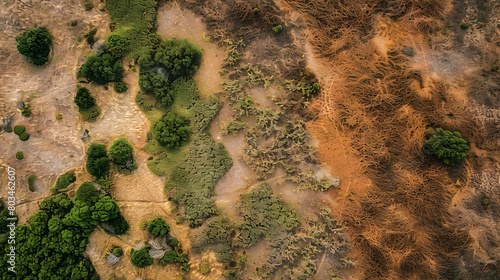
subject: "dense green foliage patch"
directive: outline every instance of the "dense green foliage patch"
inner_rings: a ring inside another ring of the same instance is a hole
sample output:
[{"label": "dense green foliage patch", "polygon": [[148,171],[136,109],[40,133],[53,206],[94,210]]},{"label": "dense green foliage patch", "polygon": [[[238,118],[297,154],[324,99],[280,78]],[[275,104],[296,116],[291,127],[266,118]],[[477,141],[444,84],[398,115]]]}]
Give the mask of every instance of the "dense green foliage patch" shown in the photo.
[{"label": "dense green foliage patch", "polygon": [[39,28],[32,28],[20,35],[16,36],[17,46],[18,51],[22,54],[28,57],[29,61],[34,64],[39,66],[47,63],[50,50],[52,43],[52,36],[46,28],[43,27]]},{"label": "dense green foliage patch", "polygon": [[[62,193],[47,198],[41,203],[40,208],[29,220],[28,225],[20,225],[16,227],[16,275],[8,271],[7,254],[2,254],[0,265],[0,279],[25,279],[29,280],[42,279],[52,279],[63,280],[67,279],[82,280],[96,280],[100,278],[89,259],[83,255],[88,242],[88,238],[98,224],[117,216],[119,212],[117,204],[108,196],[99,194],[92,184],[85,183],[78,189],[74,198],[70,200],[66,194]],[[1,226],[0,231],[0,243],[5,252],[9,252],[9,245],[3,231],[8,227]],[[4,213],[0,212],[0,219]]]},{"label": "dense green foliage patch", "polygon": [[117,58],[107,53],[100,56],[95,55],[88,57],[86,62],[82,66],[79,72],[81,76],[86,78],[89,81],[94,82],[98,84],[105,84],[109,82],[119,81],[122,78],[124,69],[122,65]]},{"label": "dense green foliage patch", "polygon": [[131,261],[132,264],[138,267],[143,268],[152,265],[153,261],[153,259],[149,254],[148,250],[146,247],[139,250],[132,250]]},{"label": "dense green foliage patch", "polygon": [[190,131],[187,120],[183,118],[172,113],[168,113],[159,121],[155,124],[153,136],[158,142],[168,148],[177,148],[188,141],[190,135]]},{"label": "dense green foliage patch", "polygon": [[14,127],[14,133],[17,135],[21,135],[24,131],[25,133],[25,127],[21,125],[18,125]]},{"label": "dense green foliage patch", "polygon": [[55,185],[51,190],[52,193],[56,193],[58,190],[63,189],[67,187],[72,183],[76,181],[76,177],[74,173],[75,172],[68,172],[63,175],[59,176],[59,177],[57,180]]},{"label": "dense green foliage patch", "polygon": [[458,132],[453,132],[445,130],[438,128],[435,130],[431,128],[427,131],[430,136],[428,140],[424,141],[424,147],[427,153],[435,156],[446,164],[449,165],[455,165],[459,163],[468,156],[469,147],[466,142],[461,136]]},{"label": "dense green foliage patch", "polygon": [[170,229],[169,225],[167,223],[164,219],[158,217],[152,220],[148,223],[147,229],[149,233],[155,236],[165,236],[169,233]]},{"label": "dense green foliage patch", "polygon": [[129,174],[129,173],[137,168],[133,155],[133,147],[126,138],[119,138],[113,142],[109,149],[109,157],[110,161],[114,163],[118,171],[121,173]]},{"label": "dense green foliage patch", "polygon": [[93,144],[89,146],[86,152],[87,157],[86,168],[88,173],[94,176],[98,179],[101,178],[106,177],[109,171],[110,165],[110,161],[107,155],[107,151],[105,146],[101,144]]},{"label": "dense green foliage patch", "polygon": [[232,239],[234,232],[234,230],[228,218],[221,217],[216,217],[203,224],[197,232],[191,236],[192,247],[195,253],[200,253],[206,250],[212,250],[216,252],[218,261],[225,263],[228,263],[232,261]]},{"label": "dense green foliage patch", "polygon": [[89,90],[87,88],[77,85],[77,93],[74,99],[75,104],[79,107],[79,111],[81,115],[83,120],[91,122],[95,121],[100,114],[101,110],[97,105]]}]

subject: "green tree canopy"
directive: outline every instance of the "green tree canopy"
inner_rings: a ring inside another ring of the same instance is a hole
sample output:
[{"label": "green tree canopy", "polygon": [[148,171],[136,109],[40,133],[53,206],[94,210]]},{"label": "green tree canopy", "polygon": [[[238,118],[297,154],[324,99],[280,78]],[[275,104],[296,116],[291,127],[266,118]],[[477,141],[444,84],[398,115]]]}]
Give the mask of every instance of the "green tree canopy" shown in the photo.
[{"label": "green tree canopy", "polygon": [[44,64],[48,61],[48,57],[50,52],[50,48],[52,44],[52,36],[46,28],[43,27],[39,28],[32,28],[20,35],[16,36],[17,46],[18,51],[23,55],[27,56],[32,63],[39,66]]},{"label": "green tree canopy", "polygon": [[428,131],[430,138],[424,141],[424,148],[427,153],[435,156],[446,164],[449,165],[455,165],[459,163],[468,156],[469,147],[466,142],[461,136],[458,132],[453,132],[441,129],[441,128],[434,129],[430,128]]},{"label": "green tree canopy", "polygon": [[193,75],[201,63],[202,56],[202,52],[197,46],[192,44],[186,39],[182,40],[173,39],[171,40],[166,40],[161,43],[157,49],[154,57],[156,62],[167,68],[174,79],[183,76]]},{"label": "green tree canopy", "polygon": [[80,75],[84,77],[88,80],[100,84],[105,84],[109,82],[115,81],[119,81],[122,77],[123,73],[123,67],[116,57],[106,53],[101,56],[95,55],[88,57],[87,61],[83,64],[79,72]]},{"label": "green tree canopy", "polygon": [[74,101],[79,108],[80,109],[88,109],[96,105],[95,100],[91,95],[90,92],[87,88],[81,86],[77,86],[77,93],[74,99]]},{"label": "green tree canopy", "polygon": [[142,248],[141,250],[133,251],[131,257],[131,263],[136,266],[139,267],[143,268],[149,266],[153,263],[153,260],[148,251],[147,248]]},{"label": "green tree canopy", "polygon": [[100,178],[105,177],[108,173],[110,166],[110,161],[107,156],[107,152],[105,146],[101,144],[93,144],[88,147],[86,154],[87,156],[86,168],[89,173],[99,179]]},{"label": "green tree canopy", "polygon": [[165,236],[169,233],[170,229],[169,225],[167,223],[164,219],[158,217],[154,219],[150,222],[149,223],[147,228],[148,232],[155,236]]},{"label": "green tree canopy", "polygon": [[126,138],[120,138],[116,140],[115,140],[109,149],[109,159],[115,164],[122,165],[126,165],[128,161],[133,161],[133,147],[128,141]]},{"label": "green tree canopy", "polygon": [[159,121],[155,124],[153,136],[160,144],[170,148],[180,147],[183,143],[189,141],[190,131],[187,120],[175,115],[172,113],[168,113]]},{"label": "green tree canopy", "polygon": [[116,57],[122,57],[126,55],[130,50],[130,42],[128,37],[122,36],[118,33],[111,33],[107,38],[105,42],[105,46],[106,48],[110,53],[111,54]]}]

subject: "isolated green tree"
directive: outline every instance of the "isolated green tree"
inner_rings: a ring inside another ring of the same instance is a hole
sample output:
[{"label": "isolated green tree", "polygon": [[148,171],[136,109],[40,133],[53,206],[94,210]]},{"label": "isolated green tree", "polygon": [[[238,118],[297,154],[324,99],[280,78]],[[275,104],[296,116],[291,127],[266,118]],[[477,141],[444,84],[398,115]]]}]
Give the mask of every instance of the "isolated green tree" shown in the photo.
[{"label": "isolated green tree", "polygon": [[153,263],[153,259],[152,258],[149,254],[147,248],[143,248],[143,249],[135,251],[132,252],[131,259],[131,263],[136,266],[139,267],[143,268],[149,266]]},{"label": "isolated green tree", "polygon": [[81,76],[85,77],[88,80],[100,84],[105,84],[109,82],[121,80],[123,73],[123,67],[116,57],[109,54],[105,54],[101,56],[95,55],[88,57],[87,61],[83,64],[79,72]]},{"label": "isolated green tree", "polygon": [[77,93],[74,99],[74,101],[79,108],[84,110],[92,107],[96,105],[95,100],[91,95],[90,92],[87,88],[81,86],[77,86]]},{"label": "isolated green tree", "polygon": [[169,233],[170,229],[169,225],[167,223],[164,219],[160,218],[156,218],[149,222],[149,223],[147,228],[148,232],[155,236],[165,236]]},{"label": "isolated green tree", "polygon": [[39,28],[32,28],[20,35],[16,36],[17,46],[18,51],[22,54],[28,57],[30,62],[34,64],[39,66],[47,63],[51,45],[52,45],[52,36],[46,28],[43,27]]},{"label": "isolated green tree", "polygon": [[161,144],[169,148],[180,147],[183,143],[188,141],[190,135],[190,131],[187,120],[173,114],[173,113],[169,113],[156,123],[154,130],[153,137]]},{"label": "isolated green tree", "polygon": [[119,172],[124,173],[128,173],[133,170],[137,168],[133,156],[133,147],[126,138],[120,138],[115,140],[109,149],[109,158],[117,167]]},{"label": "isolated green tree", "polygon": [[434,129],[430,128],[427,132],[430,136],[429,139],[424,141],[424,149],[429,155],[433,155],[448,165],[455,165],[459,163],[468,156],[469,147],[466,142],[461,136],[458,132],[453,132],[441,129],[441,128]]},{"label": "isolated green tree", "polygon": [[88,173],[94,176],[98,179],[104,177],[108,174],[110,167],[110,161],[107,155],[106,147],[101,144],[93,144],[89,146],[86,153],[87,157],[86,168]]},{"label": "isolated green tree", "polygon": [[194,74],[201,62],[202,56],[201,50],[195,45],[186,40],[179,40],[173,39],[164,41],[159,45],[155,55],[154,60],[168,69],[173,77],[173,79],[183,76],[188,76]]}]

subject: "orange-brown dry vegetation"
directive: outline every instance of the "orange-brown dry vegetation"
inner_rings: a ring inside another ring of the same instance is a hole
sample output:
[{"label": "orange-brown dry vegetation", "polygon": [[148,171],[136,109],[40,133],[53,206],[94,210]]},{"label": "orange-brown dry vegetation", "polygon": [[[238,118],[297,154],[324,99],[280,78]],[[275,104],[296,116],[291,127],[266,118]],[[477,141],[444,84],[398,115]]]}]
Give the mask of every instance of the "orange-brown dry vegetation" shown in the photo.
[{"label": "orange-brown dry vegetation", "polygon": [[463,253],[471,247],[471,238],[467,230],[468,225],[458,228],[451,218],[449,209],[453,196],[467,183],[476,162],[483,160],[472,152],[468,161],[460,166],[450,168],[424,154],[422,147],[427,127],[438,127],[459,132],[470,144],[483,147],[486,135],[480,123],[476,122],[466,100],[441,77],[411,66],[409,58],[402,53],[403,45],[411,45],[425,49],[425,40],[443,24],[441,20],[451,8],[449,1],[427,1],[423,0],[401,1],[320,1],[288,0],[289,8],[297,10],[303,14],[313,52],[319,62],[334,71],[312,108],[320,108],[320,115],[308,126],[319,142],[319,159],[332,167],[332,173],[341,177],[343,183],[339,189],[330,193],[336,201],[334,208],[338,218],[348,231],[355,251],[351,253],[357,264],[353,279],[462,279]]}]

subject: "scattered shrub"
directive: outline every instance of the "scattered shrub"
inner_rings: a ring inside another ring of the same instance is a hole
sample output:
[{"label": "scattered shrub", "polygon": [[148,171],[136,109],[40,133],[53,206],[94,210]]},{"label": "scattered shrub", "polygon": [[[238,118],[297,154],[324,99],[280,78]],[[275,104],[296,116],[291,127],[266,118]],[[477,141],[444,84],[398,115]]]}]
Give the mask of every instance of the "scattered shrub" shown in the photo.
[{"label": "scattered shrub", "polygon": [[165,146],[168,148],[176,148],[181,146],[181,145],[189,140],[190,132],[187,120],[178,116],[177,116],[172,113],[168,113],[159,121],[155,124],[153,136],[160,144]]},{"label": "scattered shrub", "polygon": [[272,29],[275,34],[279,34],[282,33],[283,29],[282,25],[279,25],[272,28]]},{"label": "scattered shrub", "polygon": [[18,125],[14,127],[14,132],[16,135],[20,135],[25,132],[25,127],[21,125]]},{"label": "scattered shrub", "polygon": [[16,157],[19,161],[20,160],[24,158],[23,152],[18,152],[16,153]]},{"label": "scattered shrub", "polygon": [[74,101],[79,108],[80,109],[88,109],[96,105],[95,99],[91,96],[90,91],[85,87],[84,87],[77,85],[77,92]]},{"label": "scattered shrub", "polygon": [[488,198],[484,198],[481,202],[482,205],[486,207],[487,206],[491,203],[490,202]]},{"label": "scattered shrub", "polygon": [[31,192],[34,192],[34,182],[36,178],[36,176],[34,175],[30,175],[28,179],[28,183],[29,189]]},{"label": "scattered shrub", "polygon": [[112,254],[118,257],[121,257],[123,254],[123,249],[121,247],[117,247],[112,250]]},{"label": "scattered shrub", "polygon": [[148,225],[148,221],[143,219],[143,221],[142,219],[139,223],[139,228],[142,230],[146,230]]},{"label": "scattered shrub", "polygon": [[260,13],[260,9],[256,8],[255,7],[253,11],[254,15],[259,15]]},{"label": "scattered shrub", "polygon": [[[66,188],[72,183],[76,181],[76,177],[74,173],[72,172],[68,172],[63,175],[59,176],[54,187],[50,189],[53,194],[55,194],[58,190]],[[80,187],[77,191],[77,195],[78,194],[78,190],[80,190]]]},{"label": "scattered shrub", "polygon": [[427,132],[430,137],[429,139],[424,141],[424,146],[425,150],[429,155],[433,155],[448,165],[455,165],[459,163],[468,156],[469,147],[466,142],[461,136],[458,132],[446,131],[440,128],[434,129],[430,128]]},{"label": "scattered shrub", "polygon": [[13,130],[10,126],[6,126],[4,129],[7,133],[11,133]]},{"label": "scattered shrub", "polygon": [[72,21],[71,21],[70,25],[72,26],[76,26],[78,24],[78,20],[74,20]]},{"label": "scattered shrub", "polygon": [[114,163],[117,169],[121,173],[129,173],[137,168],[137,166],[133,157],[133,147],[126,138],[119,138],[113,142],[109,149],[109,160]]},{"label": "scattered shrub", "polygon": [[211,272],[211,271],[210,267],[206,264],[202,264],[200,268],[200,273],[203,275],[205,275]]},{"label": "scattered shrub", "polygon": [[20,140],[23,141],[27,141],[30,137],[30,135],[28,133],[24,132],[20,135],[19,136]]},{"label": "scattered shrub", "polygon": [[131,263],[137,267],[143,268],[149,266],[153,263],[153,260],[149,254],[147,248],[143,248],[140,250],[136,250],[138,251],[132,250],[131,261]]},{"label": "scattered shrub", "polygon": [[163,256],[162,260],[168,263],[176,263],[178,258],[178,255],[176,251],[172,250],[165,252],[164,256]]},{"label": "scattered shrub", "polygon": [[114,84],[114,88],[115,92],[119,93],[123,93],[127,91],[128,89],[128,84],[122,81],[118,82],[115,82]]},{"label": "scattered shrub", "polygon": [[98,29],[94,28],[90,30],[83,36],[85,37],[88,44],[92,46],[95,42],[96,41],[94,36],[96,35]]},{"label": "scattered shrub", "polygon": [[46,28],[42,27],[40,28],[31,28],[26,32],[20,35],[16,36],[17,46],[18,51],[23,55],[27,56],[29,61],[34,64],[39,66],[47,63],[50,50],[52,43],[52,36]]},{"label": "scattered shrub", "polygon": [[105,83],[121,80],[123,72],[123,67],[116,57],[109,54],[105,54],[101,56],[95,55],[88,57],[87,61],[83,64],[79,72],[80,75],[84,77],[91,82],[95,82],[99,84],[107,84]]},{"label": "scattered shrub", "polygon": [[463,30],[468,29],[469,25],[465,23],[462,23],[460,26],[461,30],[462,28]]},{"label": "scattered shrub", "polygon": [[169,225],[167,223],[164,219],[160,218],[155,218],[148,224],[147,229],[149,233],[155,236],[165,236],[169,233],[170,229]]},{"label": "scattered shrub", "polygon": [[86,11],[90,11],[93,7],[93,3],[87,0],[87,1],[84,2],[84,6]]},{"label": "scattered shrub", "polygon": [[56,120],[61,120],[62,118],[62,114],[58,113],[56,113],[55,116]]},{"label": "scattered shrub", "polygon": [[31,107],[27,105],[22,109],[21,114],[25,117],[30,117],[32,113],[30,108]]}]

